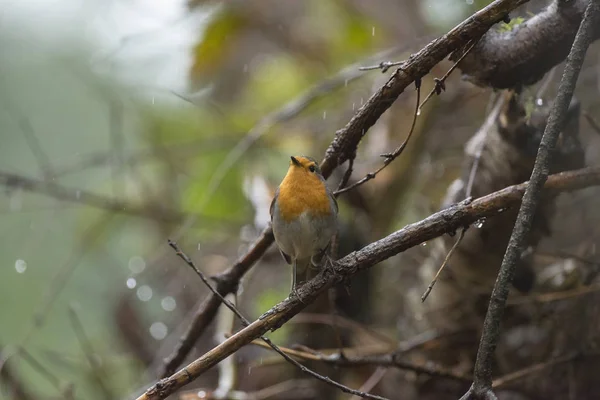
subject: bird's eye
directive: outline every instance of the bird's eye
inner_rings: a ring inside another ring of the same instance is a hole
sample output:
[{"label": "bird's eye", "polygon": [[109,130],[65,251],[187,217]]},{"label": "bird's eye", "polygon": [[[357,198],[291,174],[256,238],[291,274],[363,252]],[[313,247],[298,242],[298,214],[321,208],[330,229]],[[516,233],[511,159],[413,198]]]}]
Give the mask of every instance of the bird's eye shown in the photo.
[{"label": "bird's eye", "polygon": [[310,165],[309,167],[309,171],[314,173],[316,170],[316,169],[315,165]]}]

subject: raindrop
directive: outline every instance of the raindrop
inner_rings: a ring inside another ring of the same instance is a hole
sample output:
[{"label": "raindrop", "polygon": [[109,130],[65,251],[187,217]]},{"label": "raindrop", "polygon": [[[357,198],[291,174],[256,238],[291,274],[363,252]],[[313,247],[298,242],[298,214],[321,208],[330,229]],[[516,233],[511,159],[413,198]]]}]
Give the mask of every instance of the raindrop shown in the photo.
[{"label": "raindrop", "polygon": [[202,244],[198,243],[197,248],[198,251],[201,251],[201,245]]},{"label": "raindrop", "polygon": [[354,112],[356,105],[354,102],[352,108]]},{"label": "raindrop", "polygon": [[327,116],[327,112],[325,110],[323,113],[323,119],[325,120]]},{"label": "raindrop", "polygon": [[345,79],[345,80],[344,84],[346,88],[348,85],[348,79]]},{"label": "raindrop", "polygon": [[372,36],[375,36],[375,28],[373,25],[372,30]]},{"label": "raindrop", "polygon": [[161,340],[165,338],[167,336],[168,330],[167,326],[164,323],[160,322],[155,322],[150,326],[149,330],[152,337],[157,340]]},{"label": "raindrop", "polygon": [[481,218],[481,219],[476,221],[474,225],[475,225],[476,228],[481,229],[483,227],[486,220],[485,218]]},{"label": "raindrop", "polygon": [[146,285],[142,285],[144,286],[139,287],[136,293],[138,298],[142,301],[149,301],[152,297],[153,293],[152,289],[148,286]]},{"label": "raindrop", "polygon": [[361,96],[361,104],[360,102],[361,106],[364,104],[364,100]]},{"label": "raindrop", "polygon": [[136,287],[137,283],[135,278],[128,278],[126,282],[127,287],[130,289],[132,289]]},{"label": "raindrop", "polygon": [[27,268],[27,264],[24,260],[20,259],[17,259],[15,263],[15,268],[17,272],[21,274],[24,273]]},{"label": "raindrop", "polygon": [[79,200],[81,196],[81,191],[79,190],[77,190],[75,194],[76,198],[77,199]]},{"label": "raindrop", "polygon": [[175,310],[176,306],[176,301],[173,297],[169,296],[167,296],[161,300],[161,307],[166,311],[171,311]]},{"label": "raindrop", "polygon": [[156,104],[155,103],[155,98],[153,95],[152,100],[152,105]]},{"label": "raindrop", "polygon": [[419,116],[421,115],[421,108],[418,108],[416,115]]},{"label": "raindrop", "polygon": [[501,213],[505,211],[505,209],[504,208],[500,208],[496,211],[499,213]]},{"label": "raindrop", "polygon": [[248,64],[246,64],[248,63],[244,64],[243,71],[245,73],[249,72],[248,71]]},{"label": "raindrop", "polygon": [[139,274],[140,273],[145,269],[146,265],[146,264],[143,258],[139,256],[134,256],[129,259],[128,265],[129,269],[135,274]]},{"label": "raindrop", "polygon": [[472,5],[474,4],[474,0],[466,0],[466,2],[468,5]]},{"label": "raindrop", "polygon": [[543,106],[543,100],[542,98],[538,98],[536,101],[536,105],[539,106]]},{"label": "raindrop", "polygon": [[427,246],[427,242],[422,242],[424,243],[421,243],[422,248],[423,247]]}]

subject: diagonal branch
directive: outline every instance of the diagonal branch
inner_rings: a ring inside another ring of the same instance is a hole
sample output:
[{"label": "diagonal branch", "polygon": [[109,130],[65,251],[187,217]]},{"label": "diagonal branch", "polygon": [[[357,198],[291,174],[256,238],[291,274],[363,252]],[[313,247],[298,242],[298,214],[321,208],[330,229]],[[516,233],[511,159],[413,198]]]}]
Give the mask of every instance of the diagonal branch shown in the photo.
[{"label": "diagonal branch", "polygon": [[[260,339],[276,352],[282,356],[285,360],[309,375],[317,379],[335,387],[346,393],[348,393],[365,398],[369,398],[379,400],[386,400],[385,398],[360,391],[352,389],[342,384],[337,382],[326,376],[321,375],[301,364],[290,356],[265,336],[261,334]],[[217,292],[205,276],[196,266],[192,260],[185,253],[181,251],[176,243],[169,240],[169,245],[175,250],[177,255],[182,259],[193,269],[210,291],[214,293],[224,305],[232,311],[241,321],[246,328],[250,323],[232,303]]]},{"label": "diagonal branch", "polygon": [[[453,52],[466,45],[469,41],[478,39],[494,24],[502,20],[513,10],[519,6],[528,2],[528,0],[497,0],[471,16],[442,37],[434,40],[416,54],[410,57],[391,77],[356,113],[346,126],[337,132],[322,161],[321,168],[324,177],[328,178],[337,166],[352,158],[362,138],[381,116],[410,84],[426,75],[433,67]],[[161,376],[166,377],[173,373],[190,351],[195,341],[199,337],[214,318],[221,301],[212,292],[202,303],[191,323],[174,352],[167,358]],[[218,277],[216,290],[223,296],[236,289],[241,278],[273,243],[273,235],[270,227],[265,229],[251,247],[248,253],[244,255],[230,268]]]},{"label": "diagonal branch", "polygon": [[[258,319],[176,373],[156,383],[136,400],[151,400],[164,399],[175,391],[194,380],[221,361],[241,348],[271,330],[276,330],[304,308],[319,295],[332,286],[357,273],[410,248],[473,223],[482,218],[490,218],[499,214],[499,212],[519,204],[528,184],[524,183],[506,188],[470,202],[461,202],[436,213],[421,221],[414,223],[338,260],[332,268],[323,270],[314,278],[304,284],[298,291],[298,296],[286,299],[274,307]],[[571,191],[600,184],[600,168],[596,167],[561,173],[550,176],[545,185],[549,192]]]},{"label": "diagonal branch", "polygon": [[585,56],[588,47],[591,42],[593,29],[600,24],[600,0],[591,0],[589,4],[567,60],[556,100],[553,104],[549,119],[540,144],[532,173],[517,218],[492,294],[484,322],[482,337],[479,346],[474,375],[474,382],[470,390],[461,399],[497,399],[492,390],[492,368],[495,350],[500,334],[500,326],[509,291],[509,286],[518,262],[522,253],[525,249],[527,237],[531,228],[536,209],[542,194],[542,190],[547,179],[553,152],[560,133],[565,125],[568,109]]}]

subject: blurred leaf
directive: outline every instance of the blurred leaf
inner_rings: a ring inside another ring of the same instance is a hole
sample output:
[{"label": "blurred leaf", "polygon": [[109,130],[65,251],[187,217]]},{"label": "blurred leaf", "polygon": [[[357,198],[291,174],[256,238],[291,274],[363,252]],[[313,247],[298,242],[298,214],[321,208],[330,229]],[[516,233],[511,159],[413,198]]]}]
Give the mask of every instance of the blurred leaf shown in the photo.
[{"label": "blurred leaf", "polygon": [[302,64],[285,54],[267,56],[254,68],[252,76],[239,99],[236,109],[244,111],[239,113],[235,121],[237,126],[246,126],[248,130],[263,116],[279,108],[288,101],[298,95],[310,85],[310,80]]},{"label": "blurred leaf", "polygon": [[194,61],[191,70],[192,80],[210,80],[210,78],[215,72],[219,71],[226,59],[229,51],[235,43],[236,38],[244,26],[245,22],[244,18],[234,9],[230,7],[223,7],[220,11],[216,12],[208,23],[204,32],[204,36],[194,50]]},{"label": "blurred leaf", "polygon": [[206,153],[190,161],[189,168],[193,176],[187,187],[183,190],[182,201],[182,207],[185,212],[200,213],[208,217],[222,219],[226,221],[243,221],[247,218],[250,211],[249,204],[245,197],[242,189],[243,185],[243,165],[239,162],[226,172],[218,188],[211,188],[210,185],[213,180],[213,175],[222,173],[218,169],[228,155],[228,151]]}]

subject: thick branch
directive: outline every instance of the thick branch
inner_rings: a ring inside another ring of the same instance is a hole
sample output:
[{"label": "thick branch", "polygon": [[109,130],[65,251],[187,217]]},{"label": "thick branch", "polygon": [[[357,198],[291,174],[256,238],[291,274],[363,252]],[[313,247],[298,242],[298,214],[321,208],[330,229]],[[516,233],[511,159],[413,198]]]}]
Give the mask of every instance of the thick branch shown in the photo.
[{"label": "thick branch", "polygon": [[[471,224],[484,217],[491,218],[507,208],[517,206],[524,193],[528,183],[524,183],[503,189],[471,202],[463,202],[449,207],[419,222],[412,224],[337,261],[333,268],[323,270],[317,276],[303,285],[298,291],[298,297],[288,298],[274,307],[260,318],[173,375],[158,382],[137,399],[139,400],[162,399],[195,379],[212,367],[247,344],[269,331],[277,329],[300,311],[320,294],[332,286],[364,269],[369,268],[384,260],[419,244]],[[600,168],[589,168],[580,170],[551,175],[546,183],[546,189],[550,192],[571,191],[600,184]]]},{"label": "thick branch", "polygon": [[[588,0],[554,0],[546,9],[530,19],[507,31],[489,30],[466,58],[458,65],[468,80],[480,86],[499,88],[509,88],[530,85],[538,81],[552,68],[564,60],[569,52],[585,10]],[[593,35],[594,39],[600,38],[600,27],[596,26]],[[461,54],[455,53],[450,59],[457,60]]]},{"label": "thick branch", "polygon": [[547,179],[553,152],[560,133],[565,125],[569,106],[584,59],[588,47],[592,39],[592,31],[600,21],[600,0],[591,0],[589,4],[567,60],[556,100],[553,104],[549,119],[541,141],[531,176],[517,218],[491,297],[485,320],[476,362],[473,387],[462,399],[494,399],[496,395],[492,394],[492,367],[494,355],[500,332],[500,325],[509,291],[509,286],[518,262],[522,253],[525,249],[527,237],[531,228],[537,206],[542,195],[542,190]]},{"label": "thick branch", "polygon": [[393,103],[404,90],[413,82],[428,74],[431,69],[446,57],[472,40],[477,40],[496,23],[504,19],[511,11],[529,0],[497,0],[471,16],[439,39],[434,40],[416,54],[411,56],[392,76],[385,85],[378,90],[358,111],[345,127],[338,131],[332,143],[327,151],[327,156],[321,165],[324,176],[328,176],[334,168],[346,161],[356,148],[367,131]]},{"label": "thick branch", "polygon": [[[321,164],[321,169],[324,177],[328,178],[337,166],[352,158],[362,138],[368,130],[394,102],[407,86],[426,75],[433,67],[453,52],[465,45],[471,40],[480,38],[492,25],[501,20],[511,11],[529,0],[497,0],[464,21],[445,35],[433,41],[403,64],[392,76],[389,81],[374,94],[357,112],[345,127],[338,131]],[[195,315],[192,323],[184,335],[178,347],[165,362],[165,367],[160,376],[165,377],[171,375],[187,355],[197,337],[201,335],[216,314],[220,301],[214,294],[209,294]],[[236,288],[240,278],[251,268],[253,264],[269,247],[274,241],[271,229],[267,227],[253,244],[250,251],[225,273],[221,275],[217,290],[223,296],[229,293]]]}]

